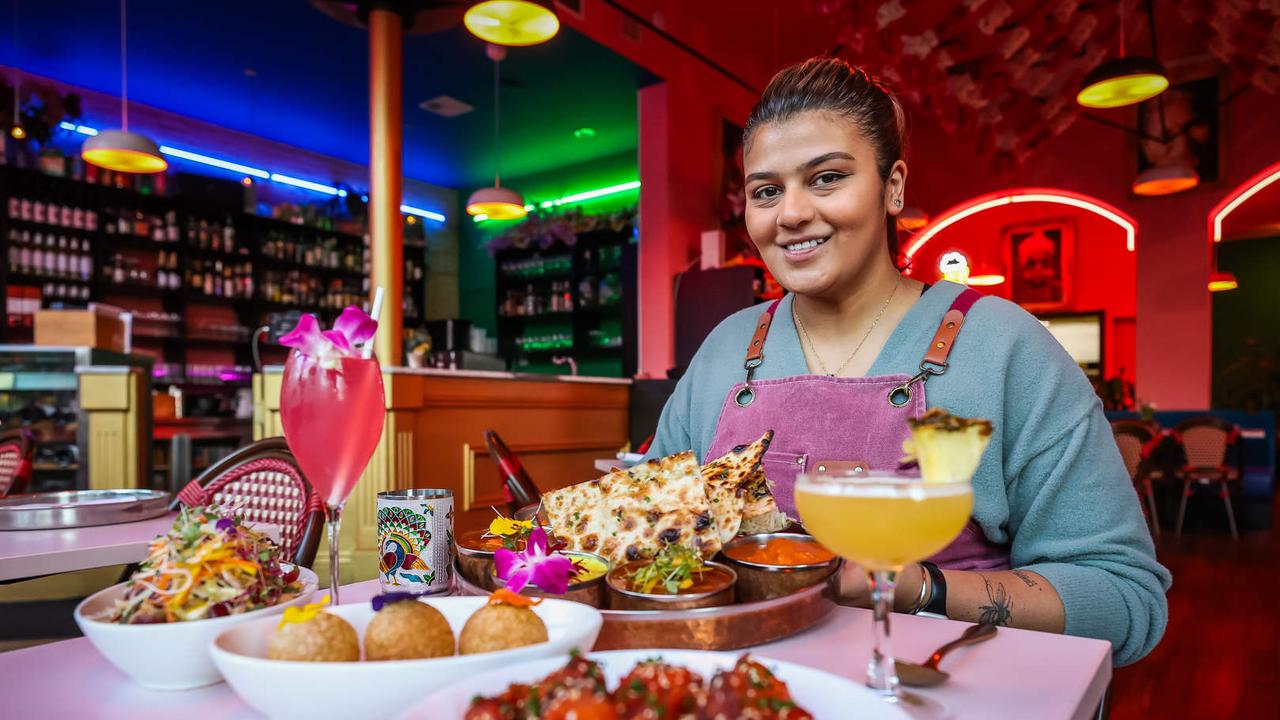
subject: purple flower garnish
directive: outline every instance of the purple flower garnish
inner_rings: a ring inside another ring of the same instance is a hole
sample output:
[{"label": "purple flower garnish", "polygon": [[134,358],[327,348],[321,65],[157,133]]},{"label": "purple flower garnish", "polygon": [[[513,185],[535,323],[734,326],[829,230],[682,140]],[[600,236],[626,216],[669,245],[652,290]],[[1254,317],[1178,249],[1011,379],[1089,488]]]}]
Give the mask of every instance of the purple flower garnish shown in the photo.
[{"label": "purple flower garnish", "polygon": [[406,592],[391,592],[376,596],[371,599],[372,608],[376,612],[380,611],[387,606],[398,602],[411,601],[416,601],[419,596],[418,594]]},{"label": "purple flower garnish", "polygon": [[347,306],[335,321],[333,329],[321,331],[317,318],[309,313],[303,314],[295,328],[280,338],[280,344],[292,348],[317,361],[325,368],[336,368],[340,358],[357,356],[357,347],[370,341],[376,332],[377,322],[357,307]]},{"label": "purple flower garnish", "polygon": [[546,593],[562,594],[567,591],[569,578],[574,571],[571,559],[557,553],[548,554],[548,538],[545,529],[536,526],[531,532],[524,551],[516,552],[504,548],[495,551],[494,559],[497,577],[505,581],[508,590],[519,592],[530,583]]},{"label": "purple flower garnish", "polygon": [[231,535],[235,534],[235,523],[234,519],[225,517],[217,520],[214,527],[219,531],[226,532]]}]

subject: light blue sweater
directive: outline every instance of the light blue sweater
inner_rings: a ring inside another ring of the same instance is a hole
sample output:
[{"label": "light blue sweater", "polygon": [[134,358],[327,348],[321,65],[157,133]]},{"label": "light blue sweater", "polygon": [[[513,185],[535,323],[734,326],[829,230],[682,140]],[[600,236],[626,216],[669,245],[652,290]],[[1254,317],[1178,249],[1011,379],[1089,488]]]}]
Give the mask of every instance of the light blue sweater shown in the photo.
[{"label": "light blue sweater", "polygon": [[[972,307],[951,354],[949,371],[926,382],[927,404],[966,417],[987,418],[996,430],[973,481],[975,500],[973,515],[991,541],[1011,543],[1011,564],[1039,573],[1055,587],[1064,602],[1067,633],[1111,641],[1116,665],[1131,664],[1146,655],[1160,640],[1168,620],[1165,593],[1172,582],[1169,572],[1159,564],[1137,499],[1099,401],[1086,377],[1052,335],[1030,314],[1004,299],[985,297]],[[708,336],[664,408],[649,457],[658,457],[692,448],[701,459],[709,449],[724,399],[732,386],[742,381],[744,355],[763,305],[732,314]],[[869,375],[914,374],[943,316],[963,287],[942,281],[925,292],[902,320],[870,369]],[[766,343],[764,363],[755,374],[757,380],[809,374],[791,314],[791,296],[785,297],[777,311]]]}]

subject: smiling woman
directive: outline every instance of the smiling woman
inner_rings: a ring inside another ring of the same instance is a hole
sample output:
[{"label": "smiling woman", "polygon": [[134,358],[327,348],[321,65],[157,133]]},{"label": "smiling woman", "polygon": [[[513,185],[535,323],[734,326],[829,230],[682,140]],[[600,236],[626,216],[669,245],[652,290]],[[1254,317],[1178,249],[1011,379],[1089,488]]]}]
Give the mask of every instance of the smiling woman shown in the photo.
[{"label": "smiling woman", "polygon": [[[938,407],[962,417],[986,419],[995,430],[972,480],[973,511],[966,527],[950,545],[925,562],[896,568],[898,611],[931,611],[959,619],[1108,638],[1117,663],[1131,663],[1151,650],[1164,631],[1169,573],[1156,562],[1152,544],[1100,405],[1083,373],[1036,319],[1012,303],[946,281],[927,287],[900,274],[895,219],[903,207],[907,179],[905,117],[895,96],[867,73],[835,58],[815,58],[775,75],[745,124],[746,227],[768,268],[789,293],[779,301],[736,313],[711,332],[666,405],[648,458],[690,449],[710,459],[771,429],[775,435],[761,463],[780,511],[796,521],[795,477],[830,460],[855,461],[873,470],[897,471],[909,422]],[[870,592],[860,570],[850,567],[842,582],[846,602],[867,604]],[[893,582],[875,591],[893,597]]]}]

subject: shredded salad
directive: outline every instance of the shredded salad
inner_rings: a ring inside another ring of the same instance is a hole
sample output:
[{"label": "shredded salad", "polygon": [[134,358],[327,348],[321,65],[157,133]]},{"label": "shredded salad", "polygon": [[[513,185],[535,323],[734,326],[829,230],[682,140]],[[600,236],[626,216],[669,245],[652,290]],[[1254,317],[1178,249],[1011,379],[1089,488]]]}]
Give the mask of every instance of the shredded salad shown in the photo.
[{"label": "shredded salad", "polygon": [[240,519],[210,507],[183,509],[169,532],[152,541],[147,558],[132,576],[124,597],[105,620],[124,624],[142,624],[197,620],[247,612],[287,601],[300,594],[299,571],[293,565],[287,570],[281,567],[278,546],[264,534],[244,525]]}]

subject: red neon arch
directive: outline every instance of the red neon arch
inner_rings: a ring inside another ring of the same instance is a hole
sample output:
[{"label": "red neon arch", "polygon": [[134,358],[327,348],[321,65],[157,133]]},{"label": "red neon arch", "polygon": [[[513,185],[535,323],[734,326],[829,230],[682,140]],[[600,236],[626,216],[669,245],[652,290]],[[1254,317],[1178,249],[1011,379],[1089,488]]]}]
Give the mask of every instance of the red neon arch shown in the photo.
[{"label": "red neon arch", "polygon": [[1059,189],[1039,187],[1027,187],[998,191],[973,198],[954,206],[935,218],[912,238],[905,252],[906,257],[910,258],[941,231],[958,222],[984,211],[1013,204],[1032,202],[1042,202],[1066,205],[1090,211],[1120,226],[1126,232],[1126,249],[1133,252],[1135,248],[1137,223],[1134,218],[1116,207],[1088,195]]},{"label": "red neon arch", "polygon": [[1208,216],[1208,232],[1211,243],[1216,243],[1222,241],[1222,224],[1226,217],[1246,201],[1270,185],[1280,180],[1280,162],[1277,162],[1248,179],[1225,197],[1211,210]]}]

